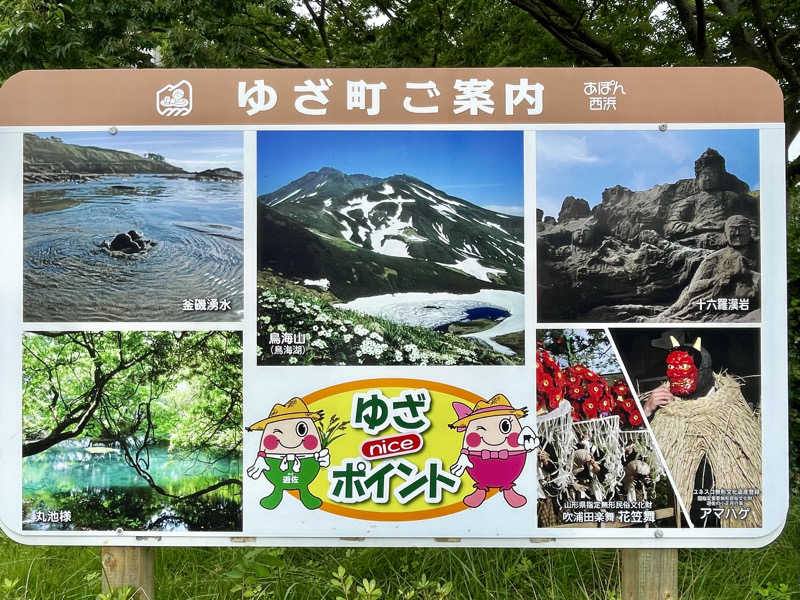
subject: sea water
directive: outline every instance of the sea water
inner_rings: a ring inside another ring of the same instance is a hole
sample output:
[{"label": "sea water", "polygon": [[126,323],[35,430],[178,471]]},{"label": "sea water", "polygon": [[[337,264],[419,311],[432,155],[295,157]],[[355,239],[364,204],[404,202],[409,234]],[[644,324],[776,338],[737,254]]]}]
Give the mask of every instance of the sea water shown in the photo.
[{"label": "sea water", "polygon": [[[241,319],[243,308],[243,202],[241,181],[203,181],[169,176],[136,175],[132,176],[110,176],[82,183],[48,183],[26,184],[24,191],[24,320],[29,322],[78,321],[233,321]],[[126,257],[113,256],[101,247],[102,242],[112,240],[117,233],[136,230],[157,244],[145,254]],[[230,311],[185,310],[187,300],[194,306],[195,299],[230,302]]]}]

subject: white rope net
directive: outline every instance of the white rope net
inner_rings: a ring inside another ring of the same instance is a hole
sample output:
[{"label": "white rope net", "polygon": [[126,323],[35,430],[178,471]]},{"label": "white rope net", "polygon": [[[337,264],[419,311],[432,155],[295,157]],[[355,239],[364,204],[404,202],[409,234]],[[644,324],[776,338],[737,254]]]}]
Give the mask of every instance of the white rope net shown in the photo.
[{"label": "white rope net", "polygon": [[544,415],[537,417],[537,427],[542,449],[554,450],[555,456],[548,457],[557,468],[553,473],[546,472],[540,463],[539,474],[540,485],[546,494],[555,497],[559,496],[567,490],[573,480],[572,467],[572,457],[577,441],[572,427],[571,404],[565,400],[554,410]]},{"label": "white rope net", "polygon": [[630,431],[620,431],[620,438],[624,452],[628,448],[632,448],[639,459],[647,463],[650,468],[650,476],[653,486],[665,476],[666,472],[664,467],[656,452],[652,437],[648,431],[644,430],[634,430]]},{"label": "white rope net", "polygon": [[613,497],[617,486],[624,475],[622,463],[623,455],[623,449],[620,443],[620,430],[619,417],[615,415],[573,423],[573,428],[579,443],[585,447],[589,446],[592,453],[599,461],[606,471],[601,482],[599,479],[599,495],[602,496],[596,500],[609,499]]}]

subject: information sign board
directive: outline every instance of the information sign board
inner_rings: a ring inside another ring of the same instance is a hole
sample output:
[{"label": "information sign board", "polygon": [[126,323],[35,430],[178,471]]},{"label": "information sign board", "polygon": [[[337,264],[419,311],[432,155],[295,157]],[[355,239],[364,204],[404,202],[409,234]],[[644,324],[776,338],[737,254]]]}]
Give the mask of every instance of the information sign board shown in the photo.
[{"label": "information sign board", "polygon": [[6,534],[23,543],[142,545],[367,545],[613,547],[759,546],[775,538],[788,509],[784,134],[781,91],[772,79],[755,69],[508,69],[24,71],[0,88],[0,217],[6,225],[0,304],[3,402],[0,521]]}]

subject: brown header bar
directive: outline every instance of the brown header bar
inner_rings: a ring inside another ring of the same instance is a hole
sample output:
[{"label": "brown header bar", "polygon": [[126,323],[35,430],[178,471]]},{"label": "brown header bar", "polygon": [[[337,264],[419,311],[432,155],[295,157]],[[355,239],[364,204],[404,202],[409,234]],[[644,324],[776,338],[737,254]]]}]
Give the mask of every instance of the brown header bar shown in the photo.
[{"label": "brown header bar", "polygon": [[530,69],[526,68],[390,69],[232,69],[24,71],[10,78],[0,90],[0,126],[225,125],[270,125],[459,124],[630,123],[750,123],[783,122],[783,101],[779,85],[767,74],[754,68],[620,68]]}]

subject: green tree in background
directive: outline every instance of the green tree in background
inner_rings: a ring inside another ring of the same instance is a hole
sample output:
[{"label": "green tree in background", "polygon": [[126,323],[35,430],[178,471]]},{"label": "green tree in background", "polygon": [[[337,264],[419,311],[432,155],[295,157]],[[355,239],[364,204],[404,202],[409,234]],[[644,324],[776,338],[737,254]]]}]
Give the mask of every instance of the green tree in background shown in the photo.
[{"label": "green tree in background", "polygon": [[542,343],[542,348],[555,357],[561,359],[562,365],[569,366],[583,365],[602,375],[612,373],[619,373],[620,369],[604,329],[546,329],[537,331],[537,342]]},{"label": "green tree in background", "polygon": [[[161,495],[173,496],[149,474],[149,452],[155,446],[168,444],[173,451],[222,458],[238,457],[241,452],[241,337],[239,332],[69,332],[25,334],[23,338],[23,456],[33,456],[69,439],[83,438],[120,448],[128,465]],[[224,479],[182,497],[196,497],[228,485],[241,485],[240,479]]]}]

